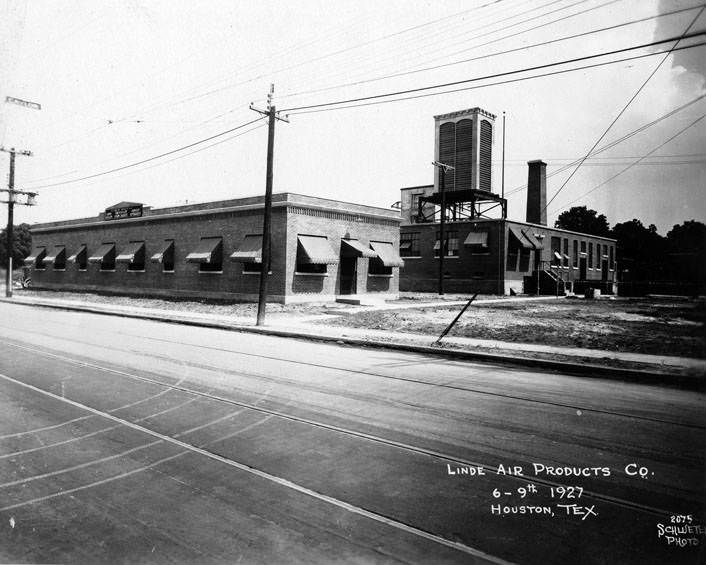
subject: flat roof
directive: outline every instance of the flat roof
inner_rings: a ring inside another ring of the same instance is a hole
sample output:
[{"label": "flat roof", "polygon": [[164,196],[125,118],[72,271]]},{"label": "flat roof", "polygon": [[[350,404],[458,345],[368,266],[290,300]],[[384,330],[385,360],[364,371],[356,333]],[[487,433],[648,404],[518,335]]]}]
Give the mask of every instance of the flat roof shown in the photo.
[{"label": "flat roof", "polygon": [[[543,230],[553,232],[571,234],[579,237],[600,239],[615,242],[618,240],[609,237],[579,232],[538,224],[530,223],[514,220],[495,218],[478,218],[471,220],[446,220],[446,226],[452,225],[482,223],[505,222],[515,225],[530,227],[539,230]],[[438,226],[440,222],[424,222],[408,224],[404,224],[400,227],[407,229],[425,226]]]},{"label": "flat roof", "polygon": [[[46,231],[57,228],[85,226],[98,224],[105,225],[118,225],[126,223],[155,220],[173,217],[196,216],[207,213],[252,210],[256,210],[264,207],[264,195],[232,199],[159,208],[143,207],[143,216],[116,220],[105,220],[103,211],[96,216],[74,219],[32,224],[30,231]],[[288,192],[272,194],[273,207],[300,206],[315,209],[322,209],[330,211],[374,217],[387,220],[400,221],[400,215],[399,210],[358,204]]]}]

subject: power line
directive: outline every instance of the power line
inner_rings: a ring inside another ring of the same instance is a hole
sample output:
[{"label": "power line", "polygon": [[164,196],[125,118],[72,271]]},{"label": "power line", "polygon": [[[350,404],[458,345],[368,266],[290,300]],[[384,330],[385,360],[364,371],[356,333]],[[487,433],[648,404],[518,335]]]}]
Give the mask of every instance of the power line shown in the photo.
[{"label": "power line", "polygon": [[[481,30],[487,30],[489,26],[493,26],[534,11],[539,10],[557,3],[562,0],[556,0],[539,6],[535,6],[528,10],[499,19],[465,31],[459,35],[464,35]],[[548,15],[552,13],[570,8],[579,3],[573,4],[518,22],[504,26],[499,29],[492,30],[485,33],[464,39],[464,43],[476,40],[481,37],[487,36],[531,20]],[[446,27],[443,36],[435,35],[429,36],[431,46],[437,46],[440,41],[447,41],[449,38]],[[415,45],[415,52],[410,53],[409,48],[403,51],[403,55],[409,55],[413,60],[417,57],[415,53],[417,51],[426,52]],[[387,53],[388,59],[391,55],[395,65],[400,65],[400,55]],[[309,92],[305,91],[304,92],[292,93],[284,96],[281,98],[288,98]],[[346,63],[344,73],[349,76],[351,75],[350,70]],[[329,89],[330,88],[316,90],[315,92]],[[611,3],[619,0],[610,0]],[[419,43],[418,39],[414,38]],[[424,48],[430,45],[425,45]]]},{"label": "power line", "polygon": [[[368,96],[296,107],[286,108],[281,112],[293,112],[301,110],[313,109],[384,98],[425,91],[474,82],[516,74],[549,68],[553,67],[592,59],[646,48],[672,41],[698,37],[706,35],[706,31],[693,32],[695,33],[665,39],[634,46],[585,56],[530,67],[526,67],[509,71],[445,83]],[[671,48],[667,53],[671,53],[675,48]]]},{"label": "power line", "polygon": [[705,118],[706,114],[702,114],[702,115],[665,141],[617,173],[593,188],[568,204],[551,212],[551,214],[568,207],[582,199],[593,192],[604,186],[633,167],[641,163],[645,159],[672,141],[692,127]]},{"label": "power line", "polygon": [[235,127],[219,133],[167,152],[130,164],[71,180],[37,186],[32,189],[38,189],[76,183],[82,181],[113,173],[149,162],[163,157],[195,146],[243,128],[263,119],[264,118],[260,117]]},{"label": "power line", "polygon": [[590,149],[588,153],[584,156],[561,186],[544,207],[544,211],[563,189],[579,169],[583,163],[606,135],[644,88],[661,67],[668,57],[677,46],[682,39],[684,39],[691,28],[705,10],[705,5],[694,18],[681,36],[677,39],[675,44],[669,50],[642,84],[627,102]]},{"label": "power line", "polygon": [[[386,100],[378,100],[370,102],[340,106],[317,108],[311,110],[293,111],[286,115],[297,115],[332,111],[355,108],[410,100],[478,89],[507,84],[562,74],[640,59],[655,56],[667,52],[663,50],[604,62],[586,65],[524,77],[493,82],[481,85],[464,87],[440,92],[435,92],[404,97]],[[671,52],[703,46],[706,42],[702,42],[672,49]],[[482,80],[486,77],[480,77],[472,80]],[[700,35],[706,35],[706,31],[698,33]],[[638,47],[628,49],[637,49]],[[525,72],[521,70],[516,72]]]},{"label": "power line", "polygon": [[259,125],[223,139],[208,145],[164,161],[156,163],[147,167],[142,168],[138,170],[129,171],[118,176],[115,178],[120,178],[134,174],[140,173],[156,167],[162,166],[177,160],[188,157],[196,153],[207,150],[213,147],[245,135],[261,128],[265,126],[264,122],[259,124]]},{"label": "power line", "polygon": [[[696,103],[706,97],[706,94],[696,97],[684,104],[641,126],[603,146],[593,151],[589,157],[592,157],[609,149],[638,134],[652,126],[672,116]],[[547,178],[561,173],[575,165],[582,159],[580,157],[572,162],[551,173],[547,174]],[[527,188],[526,183],[506,192],[506,195],[510,195]]]},{"label": "power line", "polygon": [[[429,21],[419,24],[379,37],[373,39],[363,44],[359,44],[348,49],[354,49],[362,46],[366,44],[373,43],[410,32],[446,20],[458,17],[476,11],[480,10],[489,6],[501,3],[504,0],[495,0],[476,7],[471,8]],[[140,113],[150,112],[157,108],[175,105],[194,100],[224,89],[217,89],[206,93],[188,97],[174,102],[159,102],[146,107]],[[63,142],[49,151],[54,152],[56,148],[69,144],[77,140],[107,128],[110,124],[102,123],[104,124],[92,129],[82,134]],[[294,45],[275,54],[264,58],[263,61],[270,59],[274,59],[284,54],[291,54],[293,49],[297,49],[301,47],[314,44],[322,39],[320,35],[316,40]],[[237,83],[233,86],[244,84],[265,76],[261,75]],[[148,76],[154,76],[162,73],[175,65],[174,63],[167,66],[167,67]],[[252,63],[247,65],[242,65],[241,70],[256,65],[256,63]],[[192,57],[197,53],[192,53],[176,63],[179,63],[186,59]],[[76,112],[52,123],[58,123],[64,119],[76,114]],[[311,59],[294,66],[300,66],[316,59]],[[114,120],[114,123],[128,121],[124,119]],[[323,56],[333,56],[336,53],[331,53]],[[137,111],[129,115],[137,115]],[[184,132],[194,128],[187,128]],[[249,98],[247,102],[252,101]],[[102,99],[107,101],[107,98]],[[320,54],[317,59],[321,56]]]},{"label": "power line", "polygon": [[[488,7],[501,2],[504,0],[493,0],[482,5],[472,8],[447,16],[426,22],[389,34],[382,36],[351,46],[327,53],[293,64],[234,83],[232,83],[184,98],[174,102],[166,104],[168,106],[180,104],[203,98],[221,91],[271,76],[276,73],[293,69],[347,52],[415,30],[455,17]],[[165,105],[162,103],[148,107],[148,111]]]},{"label": "power line", "polygon": [[[704,5],[690,7],[662,13],[580,33],[565,36],[541,42],[469,58],[453,62],[395,73],[368,79],[334,85],[322,88],[288,94],[281,98],[285,98],[321,92],[358,85],[430,71],[488,58],[531,49],[607,31],[616,29],[696,9]],[[583,13],[603,7],[614,2],[608,2],[601,5],[542,24],[526,30],[498,38],[480,45],[476,45],[466,50],[473,49],[531,31]]]}]

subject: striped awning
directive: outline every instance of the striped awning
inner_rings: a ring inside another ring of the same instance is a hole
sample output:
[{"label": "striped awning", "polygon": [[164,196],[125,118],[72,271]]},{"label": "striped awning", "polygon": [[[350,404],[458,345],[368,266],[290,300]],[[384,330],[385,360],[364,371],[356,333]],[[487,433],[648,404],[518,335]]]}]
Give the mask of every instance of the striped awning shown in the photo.
[{"label": "striped awning", "polygon": [[514,238],[518,244],[522,247],[526,249],[530,249],[534,248],[534,246],[518,227],[510,226],[509,229],[510,233]]},{"label": "striped awning", "polygon": [[43,260],[46,254],[46,248],[42,246],[43,247],[35,247],[31,253],[24,260],[24,266],[33,266],[38,261]]},{"label": "striped awning", "polygon": [[385,267],[404,267],[404,262],[395,249],[391,242],[379,242],[371,241],[370,245],[380,259]]},{"label": "striped awning", "polygon": [[523,230],[520,230],[524,236],[532,245],[536,250],[543,250],[543,245],[542,240],[534,236],[534,234],[529,233]]},{"label": "striped awning", "polygon": [[358,240],[346,239],[342,239],[342,248],[341,250],[343,255],[368,258],[376,257],[377,256],[376,252],[360,243]]},{"label": "striped awning", "polygon": [[73,263],[79,262],[81,260],[82,256],[86,254],[87,253],[87,249],[86,245],[81,245],[77,251],[75,252],[70,256],[69,257],[67,261]]},{"label": "striped awning", "polygon": [[112,254],[116,253],[115,252],[115,244],[111,243],[101,245],[95,252],[94,252],[89,256],[88,261],[91,263],[101,263]]},{"label": "striped awning", "polygon": [[45,255],[44,261],[48,263],[61,263],[65,261],[65,246],[61,245],[58,245],[53,247],[53,250]]},{"label": "striped awning", "polygon": [[174,241],[170,240],[165,242],[156,254],[155,252],[151,257],[151,262],[158,263],[163,263],[166,255],[167,257],[169,253],[173,254],[174,250]]},{"label": "striped awning", "polygon": [[337,256],[333,251],[326,236],[298,235],[298,260],[303,263],[308,264],[336,264],[339,260]]},{"label": "striped awning", "polygon": [[229,256],[232,261],[244,263],[262,263],[262,258],[263,236],[258,234],[259,235],[247,235],[237,250]]},{"label": "striped awning", "polygon": [[219,261],[222,250],[222,238],[206,238],[201,240],[201,241],[197,248],[186,256],[186,260],[189,262],[198,263],[211,263]]},{"label": "striped awning", "polygon": [[124,248],[116,258],[116,262],[123,262],[130,263],[135,262],[136,258],[139,260],[141,259],[140,255],[144,256],[145,250],[145,246],[144,242],[131,242],[128,246]]},{"label": "striped awning", "polygon": [[488,236],[488,232],[484,231],[471,231],[468,235],[464,242],[464,246],[474,246],[487,247]]}]

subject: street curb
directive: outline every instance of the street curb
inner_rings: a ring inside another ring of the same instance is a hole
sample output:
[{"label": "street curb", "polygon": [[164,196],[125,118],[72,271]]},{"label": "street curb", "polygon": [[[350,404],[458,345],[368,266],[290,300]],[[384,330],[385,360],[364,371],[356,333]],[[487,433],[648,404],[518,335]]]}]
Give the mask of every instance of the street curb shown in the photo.
[{"label": "street curb", "polygon": [[481,361],[523,367],[537,368],[590,378],[600,378],[653,385],[667,386],[702,391],[706,389],[706,381],[698,375],[674,375],[666,373],[646,370],[629,369],[589,364],[511,356],[485,352],[478,352],[442,347],[425,346],[395,342],[371,341],[362,338],[340,337],[314,333],[254,326],[246,326],[213,321],[178,318],[167,318],[154,314],[134,312],[124,312],[79,305],[69,305],[40,302],[27,303],[0,297],[0,302],[29,307],[39,307],[139,319],[199,327],[256,334],[333,343],[362,347],[397,350],[471,361]]}]

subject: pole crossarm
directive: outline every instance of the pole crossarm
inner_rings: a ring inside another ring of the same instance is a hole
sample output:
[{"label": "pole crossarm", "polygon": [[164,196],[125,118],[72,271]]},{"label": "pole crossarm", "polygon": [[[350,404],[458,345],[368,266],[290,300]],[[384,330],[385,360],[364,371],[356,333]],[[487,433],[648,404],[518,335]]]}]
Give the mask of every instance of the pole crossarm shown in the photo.
[{"label": "pole crossarm", "polygon": [[17,154],[25,156],[33,156],[32,152],[28,150],[17,150],[14,148],[5,148],[4,146],[0,146],[0,151],[1,151],[13,154]]},{"label": "pole crossarm", "polygon": [[441,168],[446,172],[453,170],[455,170],[455,167],[450,165],[446,164],[436,161],[435,161],[431,164],[437,167]]},{"label": "pole crossarm", "polygon": [[[261,114],[269,117],[269,110],[261,110],[256,107],[251,102],[249,109]],[[288,115],[280,116],[280,112],[276,111],[274,118],[277,120],[285,122],[290,123]]]}]

